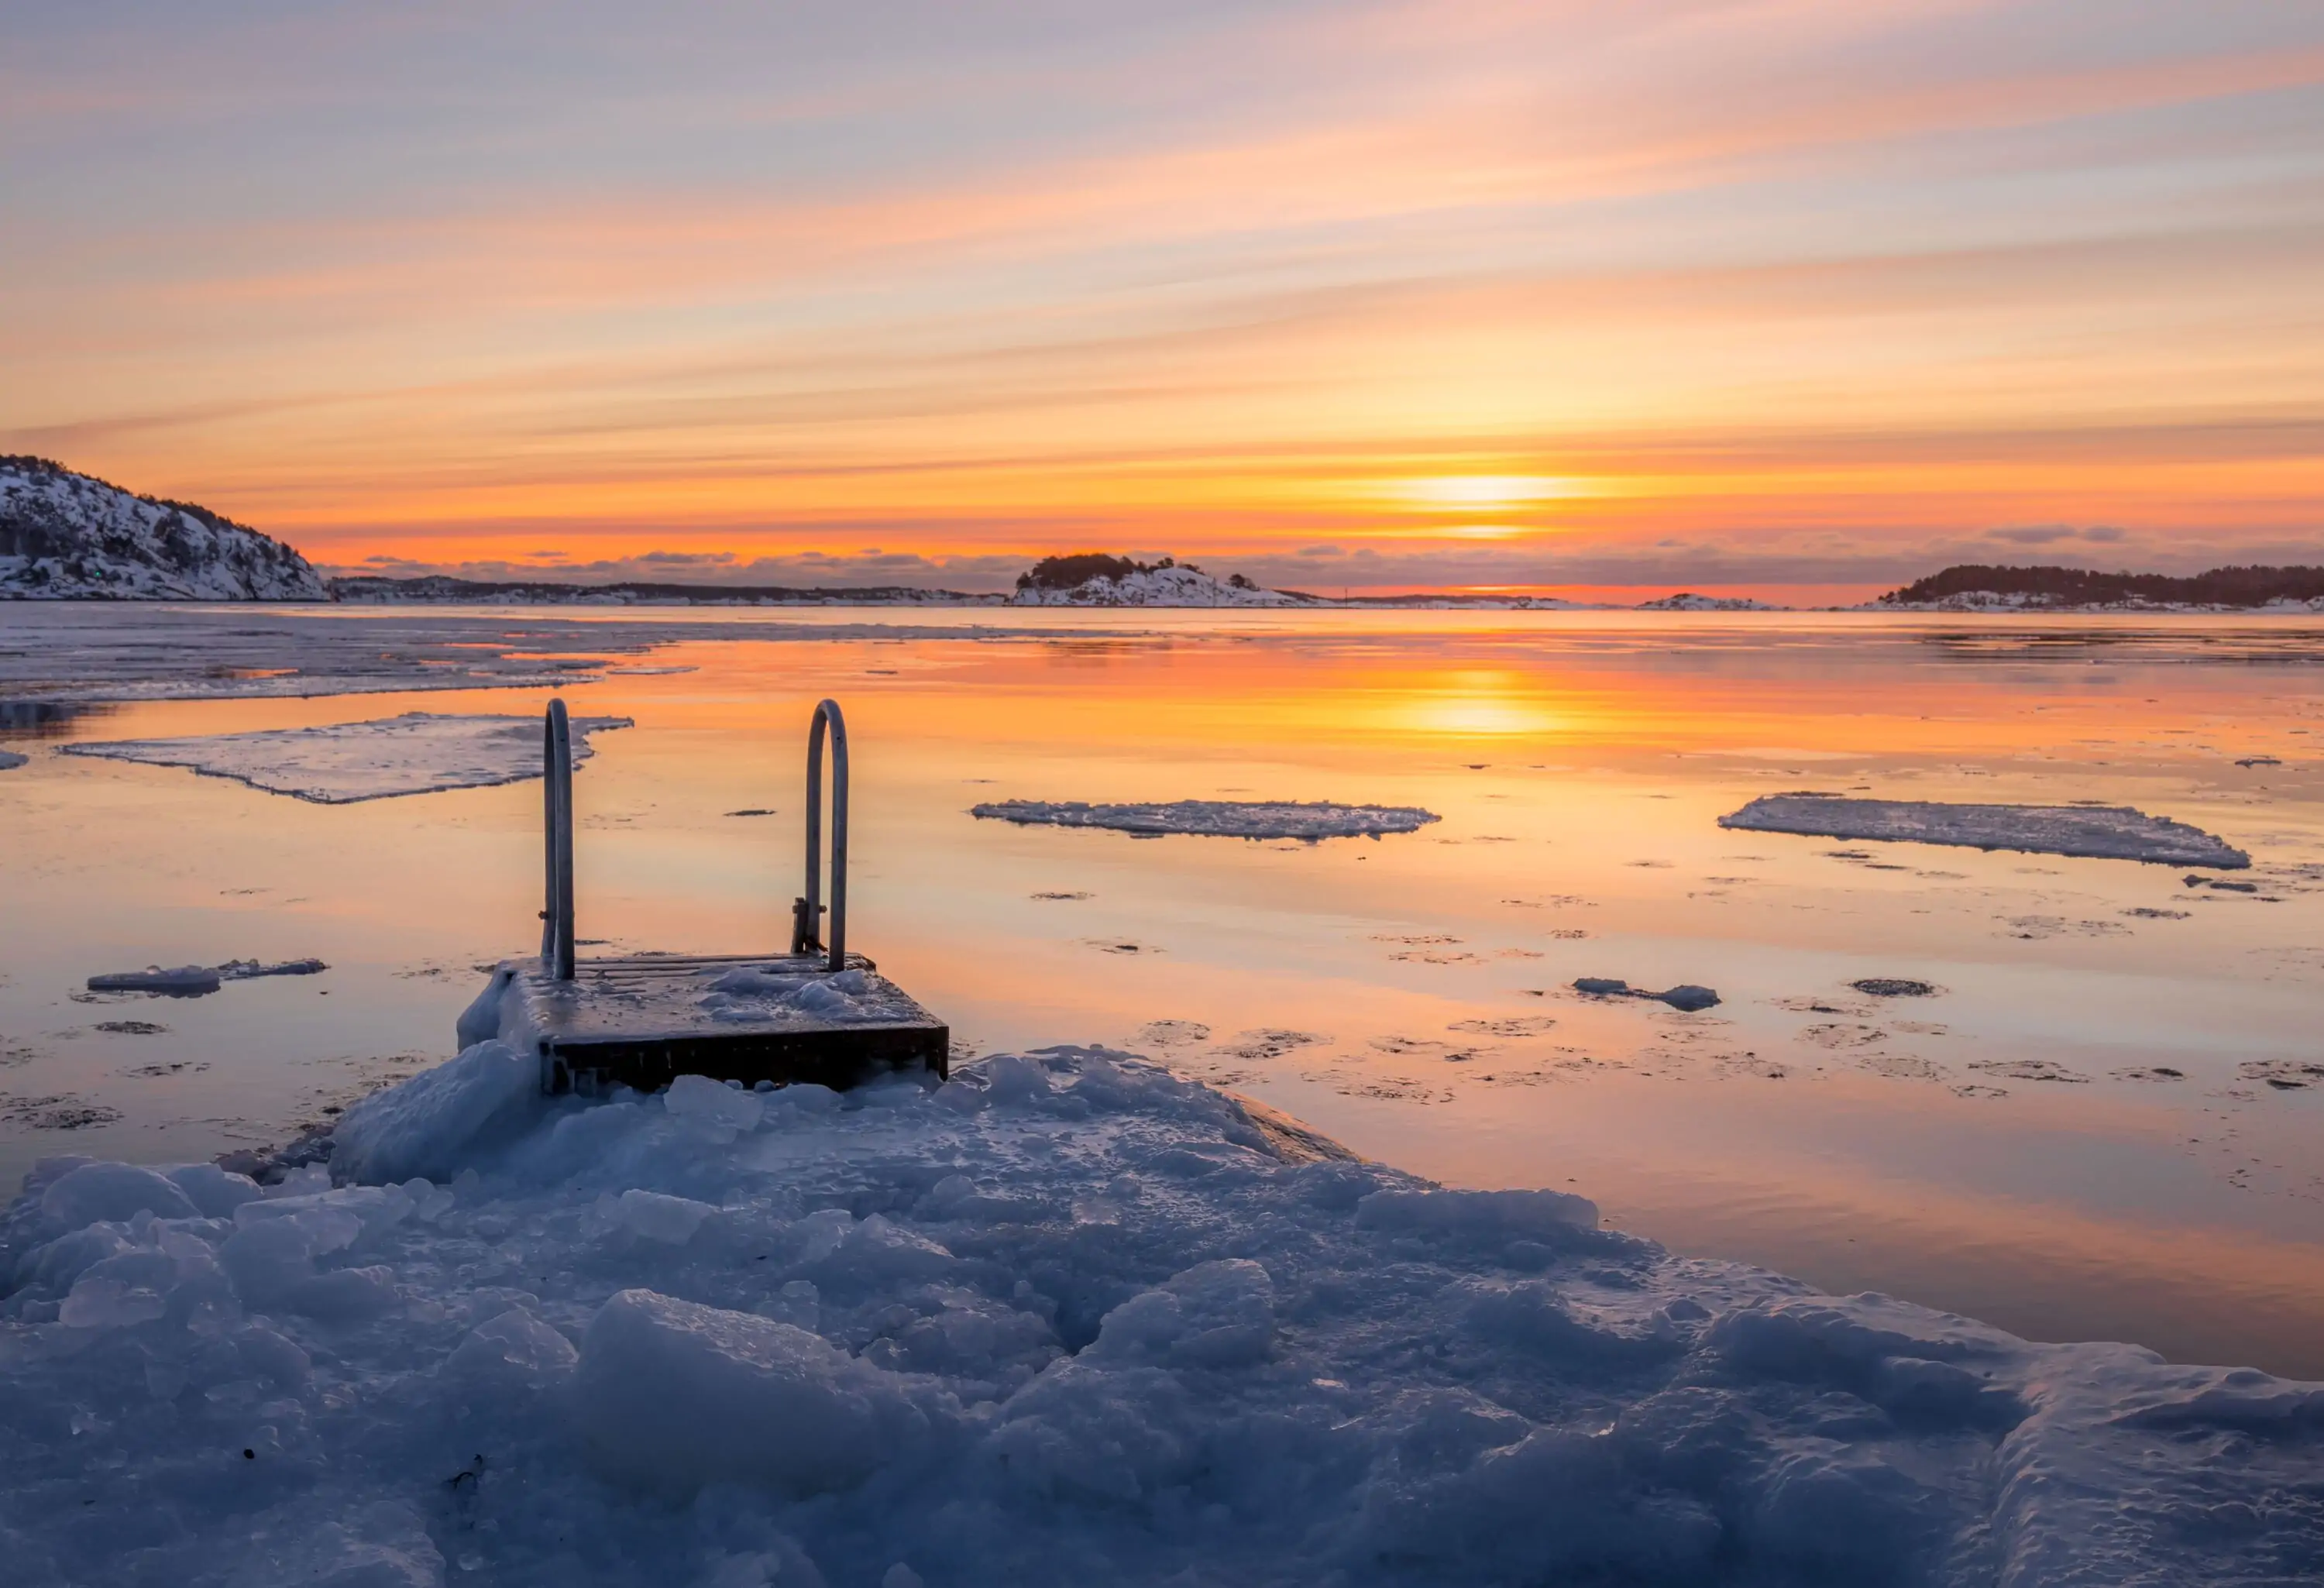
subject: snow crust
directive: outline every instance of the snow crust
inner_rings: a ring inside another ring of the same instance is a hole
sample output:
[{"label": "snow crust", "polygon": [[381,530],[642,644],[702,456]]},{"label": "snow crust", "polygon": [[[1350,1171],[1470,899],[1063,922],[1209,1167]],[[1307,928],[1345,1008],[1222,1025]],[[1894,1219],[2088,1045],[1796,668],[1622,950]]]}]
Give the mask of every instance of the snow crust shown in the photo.
[{"label": "snow crust", "polygon": [[[349,724],[170,739],[79,743],[61,747],[65,753],[184,768],[313,802],[337,804],[521,781],[543,775],[542,730],[540,717],[497,715],[443,715],[412,712],[396,717]],[[594,753],[587,734],[633,725],[630,718],[571,716],[572,758],[576,766]]]},{"label": "snow crust", "polygon": [[902,991],[874,973],[858,967],[834,974],[788,974],[779,967],[739,966],[715,976],[695,1004],[714,1021],[779,1027],[892,1020],[917,1011]]},{"label": "snow crust", "polygon": [[1020,824],[1104,828],[1142,836],[1186,835],[1314,841],[1333,836],[1372,836],[1411,832],[1442,818],[1423,808],[1318,802],[1184,800],[1167,803],[1099,804],[1012,799],[976,805],[970,815]]},{"label": "snow crust", "polygon": [[1123,1054],[1065,1048],[990,1059],[944,1085],[744,1093],[698,1078],[661,1096],[547,1100],[519,1080],[513,1050],[485,1043],[350,1113],[333,1158],[264,1187],[210,1164],[159,1169],[62,1158],[39,1166],[0,1229],[0,1541],[11,1584],[683,1585],[1196,1583],[2191,1584],[2312,1580],[2324,1564],[2324,1386],[2166,1362],[2128,1345],[2034,1345],[1982,1325],[1874,1296],[1836,1298],[1757,1269],[1685,1259],[1600,1227],[1591,1203],[1560,1192],[1448,1192],[1382,1167],[1283,1150],[1232,1099]]},{"label": "snow crust", "polygon": [[1864,840],[1896,841],[2230,869],[2248,868],[2248,854],[2191,826],[2124,807],[1991,805],[1859,799],[1821,795],[1789,794],[1761,797],[1719,821],[1722,827]]},{"label": "snow crust", "polygon": [[280,541],[188,504],[155,501],[70,471],[19,459],[0,462],[0,599],[325,600],[324,582],[304,558]]}]

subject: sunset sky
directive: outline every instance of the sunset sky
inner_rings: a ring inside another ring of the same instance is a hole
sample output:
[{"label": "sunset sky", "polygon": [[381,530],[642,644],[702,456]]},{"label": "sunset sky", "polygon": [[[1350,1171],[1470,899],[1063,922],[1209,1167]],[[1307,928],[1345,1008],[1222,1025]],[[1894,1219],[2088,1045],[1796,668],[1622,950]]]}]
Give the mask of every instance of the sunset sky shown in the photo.
[{"label": "sunset sky", "polygon": [[1047,549],[1160,551],[1306,588],[1725,589],[1853,598],[1960,559],[2189,569],[2229,560],[2324,561],[2324,5],[2274,0],[945,0],[705,5],[88,3],[9,7],[0,65],[0,451],[40,453],[136,490],[203,502],[340,568],[496,574],[516,567],[682,578],[997,587]]}]

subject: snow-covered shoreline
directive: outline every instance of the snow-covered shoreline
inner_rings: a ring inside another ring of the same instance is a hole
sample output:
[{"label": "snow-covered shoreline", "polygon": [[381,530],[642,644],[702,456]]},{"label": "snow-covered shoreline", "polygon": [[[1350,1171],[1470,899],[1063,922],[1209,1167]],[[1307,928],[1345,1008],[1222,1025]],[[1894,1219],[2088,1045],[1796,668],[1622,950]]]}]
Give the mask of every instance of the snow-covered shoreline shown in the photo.
[{"label": "snow-covered shoreline", "polygon": [[0,1223],[0,1542],[19,1583],[763,1584],[1794,1583],[2080,1583],[2292,1581],[2324,1559],[2323,1387],[2166,1362],[2129,1345],[2034,1345],[1982,1325],[1876,1297],[1836,1298],[1755,1268],[1691,1260],[1600,1227],[1589,1202],[1557,1192],[1446,1192],[1388,1168],[1303,1152],[1228,1097],[1123,1053],[1064,1048],[982,1062],[946,1085],[746,1094],[706,1080],[599,1103],[540,1097],[524,1055],[491,1041],[351,1111],[337,1133],[339,1186],[313,1164],[264,1188],[209,1165],[170,1170],[50,1159]]}]

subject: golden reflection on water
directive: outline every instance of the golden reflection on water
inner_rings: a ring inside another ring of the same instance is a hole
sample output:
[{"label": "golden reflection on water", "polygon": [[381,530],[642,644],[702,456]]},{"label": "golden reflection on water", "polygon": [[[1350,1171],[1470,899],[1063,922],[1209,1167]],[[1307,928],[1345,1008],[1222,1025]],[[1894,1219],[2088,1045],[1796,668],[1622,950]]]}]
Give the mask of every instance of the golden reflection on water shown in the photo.
[{"label": "golden reflection on water", "polygon": [[[1369,1154],[1462,1185],[1554,1185],[1596,1196],[1612,1222],[1691,1251],[1768,1262],[1827,1286],[1877,1288],[2048,1336],[2126,1334],[2180,1355],[2324,1373],[2324,1168],[2314,1148],[2321,1088],[2270,1088],[2245,1066],[2309,1058],[2324,952],[2323,691],[2286,626],[2018,625],[1909,624],[1892,620],[1397,614],[1277,617],[1065,614],[1051,640],[684,642],[650,658],[699,670],[574,687],[576,710],[635,716],[580,774],[582,935],[627,949],[775,946],[797,882],[801,741],[816,697],[845,701],[855,746],[854,940],[983,1052],[1058,1040],[1127,1045],[1291,1110]],[[121,1122],[64,1133],[0,1118],[0,1173],[58,1149],[167,1159],[267,1137],[444,1049],[481,964],[527,946],[538,891],[537,783],[326,808],[171,770],[46,755],[7,778],[0,1094],[117,1106]],[[2254,851],[2258,895],[2188,887],[2170,867],[1726,832],[1716,818],[1756,794],[1800,787],[1934,799],[2123,802],[2190,820]],[[1025,828],[967,817],[971,803],[1010,797],[1092,799],[1327,799],[1425,806],[1445,819],[1408,837],[1304,845]],[[537,692],[139,704],[69,728],[79,738],[220,733],[433,711],[539,711]],[[68,997],[88,974],[138,965],[314,954],[335,966],[316,983],[251,983],[196,1002],[86,1005]],[[1702,1016],[1572,995],[1577,974],[1717,986],[1727,1002]],[[1870,1001],[1847,985],[1864,975],[1919,976],[1944,989],[1928,1000]],[[97,1032],[124,1016],[168,1025],[153,1037]],[[2037,1062],[2079,1080],[2006,1074]]]}]

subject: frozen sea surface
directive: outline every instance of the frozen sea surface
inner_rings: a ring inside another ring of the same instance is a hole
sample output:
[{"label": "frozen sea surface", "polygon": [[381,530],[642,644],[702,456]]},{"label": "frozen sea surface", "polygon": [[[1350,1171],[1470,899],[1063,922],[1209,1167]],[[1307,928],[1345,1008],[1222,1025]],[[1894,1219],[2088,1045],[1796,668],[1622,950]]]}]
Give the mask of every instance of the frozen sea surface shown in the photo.
[{"label": "frozen sea surface", "polygon": [[[517,782],[543,775],[541,720],[533,716],[440,715],[415,712],[387,719],[291,729],[143,741],[85,742],[63,747],[66,753],[183,768],[318,803],[336,804]],[[572,716],[572,758],[576,765],[593,754],[587,734],[633,725],[628,717]]]},{"label": "frozen sea surface", "polygon": [[[174,1164],[283,1140],[437,1058],[475,972],[537,945],[542,882],[538,782],[327,806],[145,765],[55,752],[63,743],[282,731],[430,710],[539,716],[539,688],[300,698],[337,678],[374,688],[561,676],[576,712],[634,718],[577,779],[582,956],[770,954],[788,939],[802,848],[801,730],[818,698],[842,698],[856,741],[850,941],[950,1027],[960,1053],[1011,1052],[1065,1038],[1164,1053],[1183,1075],[1262,1097],[1375,1159],[1460,1186],[1586,1188],[1612,1223],[1685,1252],[1752,1261],[1840,1294],[1875,1289],[2044,1340],[2128,1339],[2174,1357],[2324,1380],[2324,1079],[2310,1073],[2324,949],[2324,625],[2303,620],[1916,618],[1890,614],[1018,611],[679,614],[54,607],[11,612],[0,653],[0,745],[32,757],[0,783],[0,1200],[46,1155]],[[1958,804],[2126,807],[2189,822],[2253,856],[2236,872],[1761,835],[1717,825],[1756,797],[1803,789]],[[1109,801],[1357,799],[1442,815],[1418,832],[1373,842],[1143,841],[968,817],[972,802],[1028,793]],[[91,973],[311,957],[333,967],[186,999],[88,989]],[[1693,1012],[1572,987],[1611,975],[1648,992],[1702,984],[1723,1002]],[[1017,637],[967,623],[930,639],[928,618],[1001,617]],[[299,667],[296,678],[200,677],[212,668]],[[149,686],[232,697],[140,700]],[[696,670],[622,677],[603,662]]]},{"label": "frozen sea surface", "polygon": [[2248,854],[2191,826],[2125,807],[1993,805],[1866,799],[1809,794],[1784,794],[1760,797],[1719,821],[1726,828],[1861,840],[1900,841],[2080,857],[2126,859],[2147,863],[2239,869],[2250,866]]},{"label": "frozen sea surface", "polygon": [[1322,1157],[1221,1094],[1120,1053],[1061,1048],[987,1060],[942,1087],[750,1093],[690,1077],[661,1095],[544,1102],[525,1054],[492,1041],[357,1107],[337,1130],[339,1186],[317,1165],[265,1188],[209,1165],[157,1170],[72,1158],[44,1162],[0,1225],[1,1536],[13,1583],[713,1584],[1376,1583],[2218,1583],[2310,1580],[2324,1568],[2324,1386],[2166,1362],[2129,1345],[2034,1345],[1982,1324],[1869,1295],[1839,1298],[1755,1268],[1693,1260],[1601,1227],[1591,1203],[1557,1191],[1451,1191],[1373,1164]]},{"label": "frozen sea surface", "polygon": [[1104,828],[1142,836],[1184,835],[1312,841],[1338,836],[1373,836],[1412,832],[1441,819],[1434,813],[1420,808],[1346,804],[1332,802],[1183,800],[1165,803],[1099,804],[1012,799],[975,805],[972,815],[1020,824]]},{"label": "frozen sea surface", "polygon": [[592,683],[662,647],[691,641],[813,642],[1038,639],[1048,632],[1018,624],[896,623],[721,613],[693,615],[548,616],[521,610],[403,609],[59,603],[10,611],[8,644],[0,650],[0,699],[53,704],[169,699],[300,698],[351,694],[567,686]]}]

